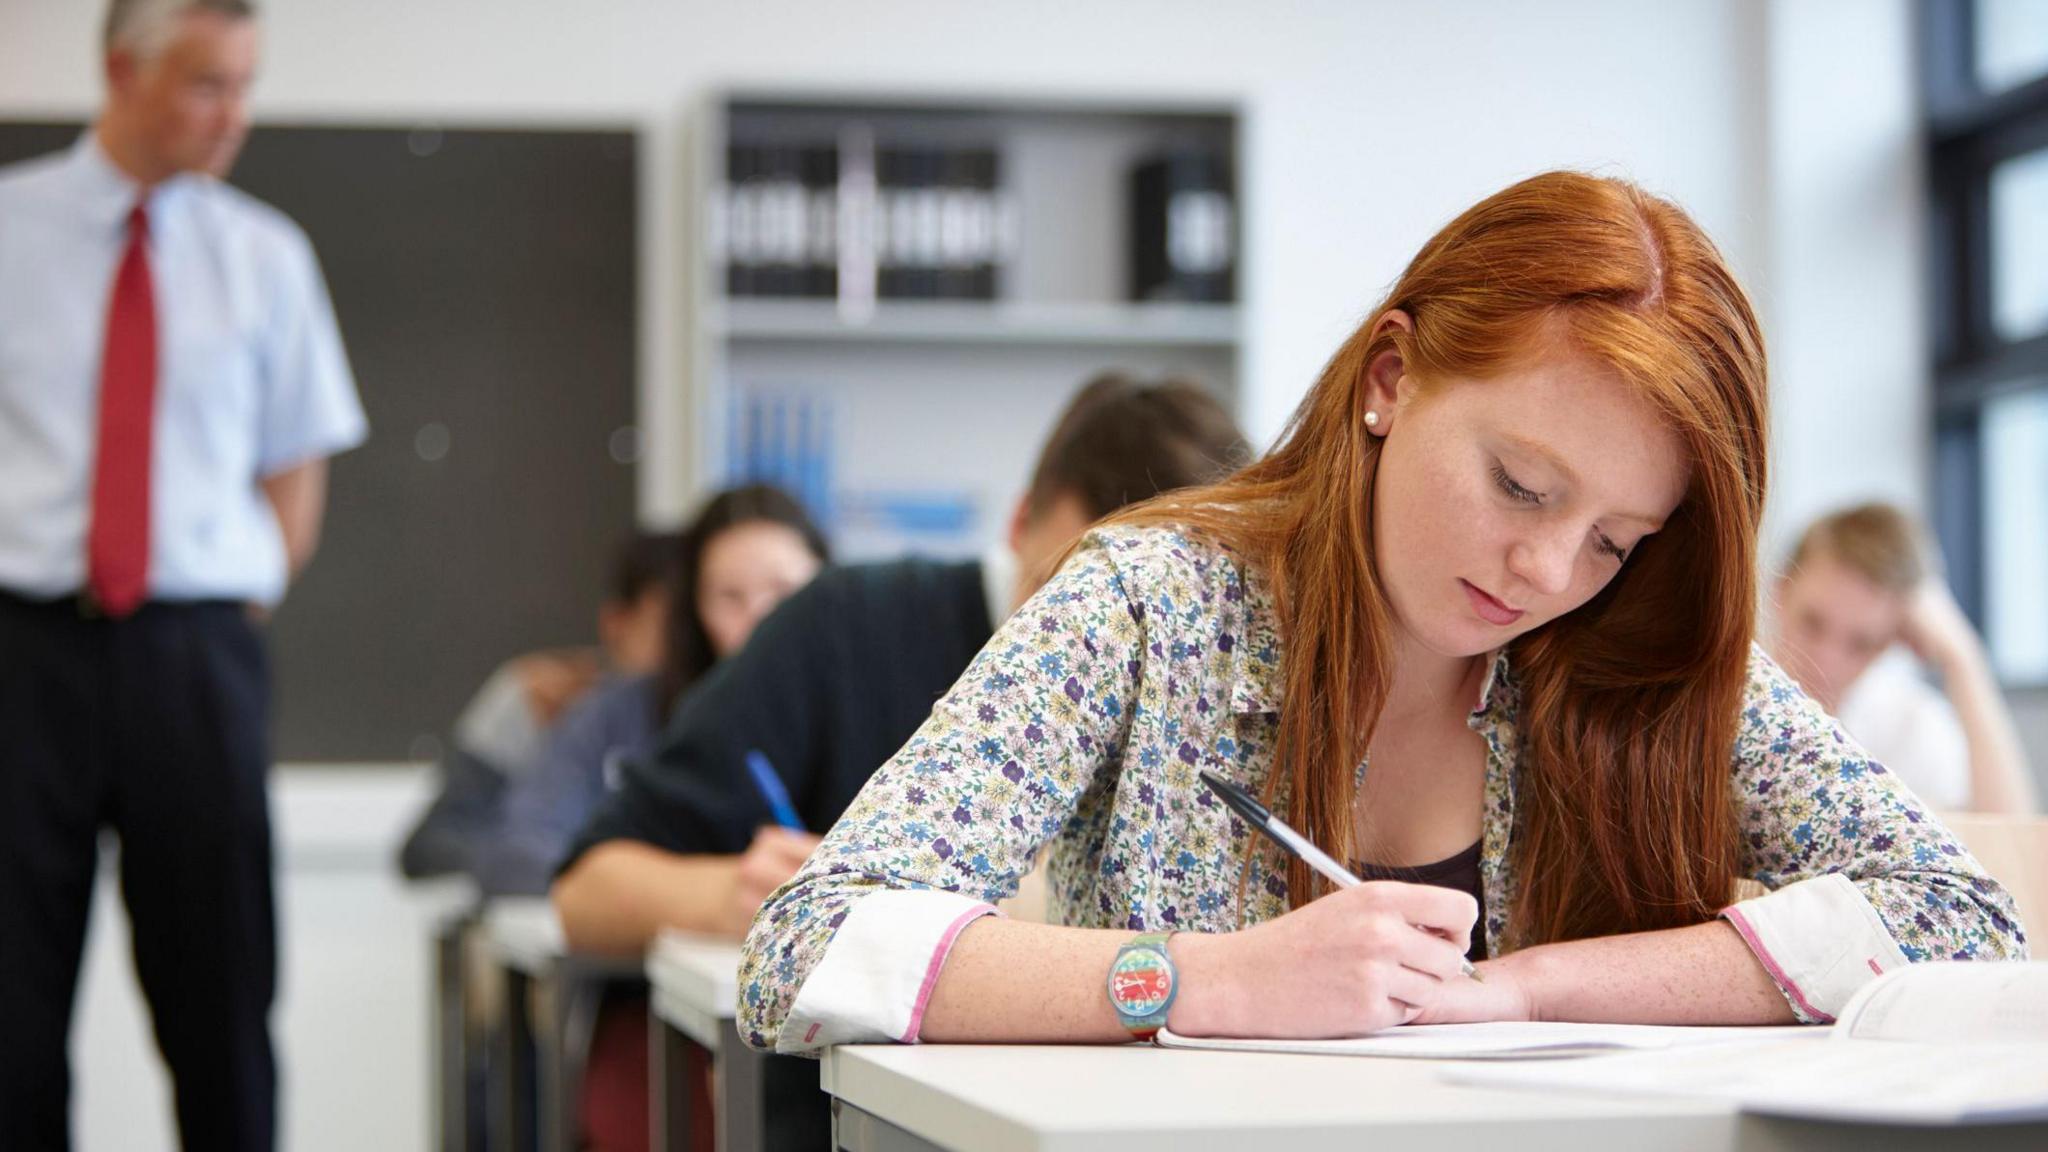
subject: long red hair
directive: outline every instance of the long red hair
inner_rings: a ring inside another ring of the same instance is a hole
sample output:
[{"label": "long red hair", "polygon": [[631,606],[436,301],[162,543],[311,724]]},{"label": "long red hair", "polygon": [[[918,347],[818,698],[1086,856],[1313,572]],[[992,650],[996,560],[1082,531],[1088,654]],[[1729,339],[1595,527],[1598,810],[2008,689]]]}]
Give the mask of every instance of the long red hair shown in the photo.
[{"label": "long red hair", "polygon": [[[1284,781],[1286,818],[1329,850],[1350,853],[1354,770],[1364,757],[1391,681],[1389,608],[1374,565],[1372,511],[1379,441],[1365,431],[1366,367],[1391,348],[1418,381],[1496,376],[1541,353],[1561,325],[1573,348],[1610,367],[1663,415],[1686,448],[1690,484],[1677,510],[1590,603],[1515,640],[1510,657],[1521,695],[1511,946],[1684,925],[1710,919],[1730,898],[1738,863],[1737,826],[1727,782],[1754,623],[1756,540],[1766,489],[1766,365],[1761,333],[1748,301],[1711,242],[1680,208],[1623,181],[1555,171],[1517,183],[1467,210],[1424,245],[1387,296],[1330,360],[1270,455],[1215,485],[1168,494],[1112,517],[1120,523],[1181,526],[1203,532],[1238,550],[1266,576],[1275,594],[1284,646],[1278,762],[1265,787],[1271,801]],[[1294,861],[1288,877],[1296,906],[1318,893],[1314,876]],[[1413,333],[1376,321],[1395,308],[1411,317]]]}]

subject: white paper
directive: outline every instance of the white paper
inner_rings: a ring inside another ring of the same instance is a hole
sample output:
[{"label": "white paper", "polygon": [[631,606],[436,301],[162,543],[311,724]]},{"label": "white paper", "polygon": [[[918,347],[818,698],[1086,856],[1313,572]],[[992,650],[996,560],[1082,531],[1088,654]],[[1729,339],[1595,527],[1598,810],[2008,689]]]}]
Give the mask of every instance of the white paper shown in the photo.
[{"label": "white paper", "polygon": [[1446,1065],[1443,1077],[1458,1083],[1497,1087],[1716,1098],[1758,1114],[1910,1125],[2048,1119],[2048,1043],[1963,1044],[1860,1040],[1837,1041],[1778,1040],[1754,1044],[1609,1055],[1587,1060],[1536,1065]]},{"label": "white paper", "polygon": [[1699,1027],[1612,1024],[1489,1022],[1465,1024],[1415,1025],[1392,1028],[1367,1037],[1341,1040],[1253,1040],[1189,1038],[1162,1029],[1156,1040],[1165,1047],[1329,1055],[1440,1059],[1537,1059],[1580,1056],[1626,1050],[1645,1050],[1747,1042],[1823,1031],[1811,1028]]}]

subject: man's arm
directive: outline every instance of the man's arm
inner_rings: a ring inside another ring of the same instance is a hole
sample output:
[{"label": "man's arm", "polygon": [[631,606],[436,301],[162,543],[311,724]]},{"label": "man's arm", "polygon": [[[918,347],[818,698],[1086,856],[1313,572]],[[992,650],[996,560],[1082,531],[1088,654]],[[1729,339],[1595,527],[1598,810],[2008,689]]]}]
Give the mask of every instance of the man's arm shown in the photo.
[{"label": "man's arm", "polygon": [[317,549],[326,500],[328,464],[324,457],[309,460],[263,478],[261,484],[278,520],[285,547],[289,576],[295,578],[305,567]]}]

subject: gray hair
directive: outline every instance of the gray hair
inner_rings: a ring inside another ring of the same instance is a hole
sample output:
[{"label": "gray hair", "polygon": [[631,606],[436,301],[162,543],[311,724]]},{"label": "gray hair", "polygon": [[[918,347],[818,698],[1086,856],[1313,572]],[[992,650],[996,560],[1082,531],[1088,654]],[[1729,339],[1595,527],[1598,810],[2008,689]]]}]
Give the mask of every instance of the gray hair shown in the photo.
[{"label": "gray hair", "polygon": [[233,19],[255,18],[256,8],[252,0],[110,0],[103,33],[103,45],[106,52],[126,50],[145,60],[153,58],[169,45],[178,18],[191,11],[211,12]]}]

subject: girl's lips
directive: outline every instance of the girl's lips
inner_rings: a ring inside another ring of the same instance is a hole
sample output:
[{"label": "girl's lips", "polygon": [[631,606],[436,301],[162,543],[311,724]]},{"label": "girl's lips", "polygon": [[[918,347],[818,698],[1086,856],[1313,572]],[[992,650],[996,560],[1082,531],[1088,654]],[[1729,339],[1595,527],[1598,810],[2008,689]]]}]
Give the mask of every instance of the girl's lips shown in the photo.
[{"label": "girl's lips", "polygon": [[1498,626],[1505,626],[1513,624],[1525,615],[1525,611],[1512,608],[1461,578],[1460,582],[1467,594],[1476,614],[1488,623]]}]

